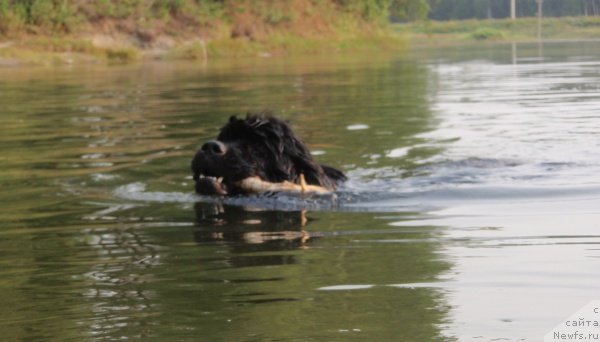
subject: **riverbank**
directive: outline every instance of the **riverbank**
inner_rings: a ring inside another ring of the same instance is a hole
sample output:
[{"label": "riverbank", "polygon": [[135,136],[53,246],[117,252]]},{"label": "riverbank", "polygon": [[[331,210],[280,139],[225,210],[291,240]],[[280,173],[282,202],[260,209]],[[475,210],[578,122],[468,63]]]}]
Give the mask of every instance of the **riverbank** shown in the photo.
[{"label": "riverbank", "polygon": [[0,0],[0,65],[37,64],[63,64],[86,62],[128,62],[147,59],[188,59],[205,61],[216,58],[313,54],[376,49],[398,49],[404,45],[401,37],[390,30],[386,23],[387,7],[367,2],[359,7],[340,4],[334,1],[291,0],[284,2],[273,1],[267,2],[253,0],[201,2],[182,0],[141,1],[135,0],[126,2],[100,1],[85,6],[75,1],[63,1],[66,7],[58,7],[50,0],[37,0],[31,5],[6,5]]},{"label": "riverbank", "polygon": [[[519,18],[513,21],[509,19],[477,20],[447,21],[428,21],[404,24],[394,24],[393,29],[397,34],[406,35],[412,47],[446,45],[455,45],[478,42],[485,42],[512,41],[516,42],[533,41],[538,39],[538,23],[537,18]],[[542,40],[548,41],[565,40],[589,40],[600,39],[600,17],[567,17],[563,18],[542,18]]]},{"label": "riverbank", "polygon": [[267,57],[305,54],[310,55],[374,50],[374,51],[403,49],[406,45],[405,38],[382,29],[378,32],[353,36],[333,36],[321,38],[306,38],[284,33],[274,34],[259,41],[229,39],[205,40],[200,38],[178,39],[164,37],[166,44],[160,46],[146,47],[142,46],[128,36],[117,39],[110,35],[26,36],[10,39],[0,39],[0,66],[77,64],[82,63],[124,63],[148,60],[196,60],[204,62],[213,59],[251,57]]},{"label": "riverbank", "polygon": [[[446,21],[429,21],[387,25],[364,21],[353,15],[346,14],[337,18],[334,13],[326,13],[316,17],[305,15],[296,15],[294,20],[284,24],[267,22],[259,17],[247,17],[239,22],[217,21],[197,32],[192,26],[176,29],[183,24],[180,20],[158,21],[151,25],[142,25],[127,19],[108,19],[80,24],[77,31],[67,32],[33,30],[29,27],[0,36],[0,66],[81,64],[86,63],[123,63],[147,60],[196,60],[204,62],[211,60],[225,58],[267,57],[291,55],[308,55],[404,49],[408,46],[415,48],[433,46],[512,41],[516,42],[533,41],[537,39],[537,18],[482,20]],[[542,28],[542,39],[546,41],[567,40],[600,40],[600,17],[574,17],[570,18],[544,18]]]}]

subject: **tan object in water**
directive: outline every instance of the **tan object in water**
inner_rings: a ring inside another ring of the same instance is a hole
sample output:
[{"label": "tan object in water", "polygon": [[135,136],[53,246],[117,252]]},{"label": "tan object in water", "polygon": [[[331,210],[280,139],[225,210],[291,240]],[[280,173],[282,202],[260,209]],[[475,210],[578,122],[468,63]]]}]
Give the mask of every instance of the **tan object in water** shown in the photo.
[{"label": "tan object in water", "polygon": [[299,178],[300,184],[296,184],[288,181],[277,183],[268,182],[263,180],[258,177],[249,177],[238,182],[238,186],[248,192],[253,193],[276,192],[286,192],[304,194],[310,194],[314,193],[321,194],[326,194],[331,192],[331,191],[321,186],[309,185],[306,182],[303,174],[301,174]]}]

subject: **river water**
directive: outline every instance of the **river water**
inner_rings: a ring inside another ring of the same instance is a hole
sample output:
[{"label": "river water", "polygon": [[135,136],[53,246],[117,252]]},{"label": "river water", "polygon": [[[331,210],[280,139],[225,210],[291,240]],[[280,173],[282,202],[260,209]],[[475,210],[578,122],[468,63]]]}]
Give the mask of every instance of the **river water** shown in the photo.
[{"label": "river water", "polygon": [[[236,341],[356,341],[538,340],[577,309],[600,296],[600,45],[593,42],[431,48],[405,53],[245,60],[232,62],[187,63],[0,69],[0,204],[0,330],[8,340],[79,340],[130,339]],[[195,196],[188,162],[202,142],[214,137],[230,115],[268,109],[289,120],[320,161],[344,170],[350,179],[333,198],[297,198],[286,196],[218,200]]]}]

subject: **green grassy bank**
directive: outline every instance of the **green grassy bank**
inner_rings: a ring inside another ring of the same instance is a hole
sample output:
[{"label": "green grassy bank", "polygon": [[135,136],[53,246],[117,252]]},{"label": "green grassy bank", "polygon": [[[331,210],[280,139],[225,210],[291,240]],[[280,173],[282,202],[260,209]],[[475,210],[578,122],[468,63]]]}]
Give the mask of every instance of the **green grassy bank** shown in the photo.
[{"label": "green grassy bank", "polygon": [[[497,41],[524,41],[537,39],[537,18],[521,18],[514,20],[421,21],[405,24],[388,24],[391,4],[400,4],[405,2],[394,0],[108,0],[0,0],[0,66],[47,64],[128,62],[146,59],[186,59],[205,61],[218,58],[312,54],[365,50],[402,49],[410,42],[413,46],[439,45]],[[547,40],[570,39],[600,39],[600,17],[573,17],[569,18],[544,18],[542,38]]]},{"label": "green grassy bank", "polygon": [[[398,33],[408,35],[413,45],[433,45],[458,44],[471,42],[508,41],[531,41],[537,39],[538,22],[536,18],[519,18],[513,21],[509,19],[449,21],[428,21],[406,24],[396,24],[392,27]],[[551,40],[600,39],[600,17],[566,17],[562,18],[542,18],[542,40]]]},{"label": "green grassy bank", "polygon": [[340,0],[142,0],[18,0],[0,0],[0,65],[23,64],[56,64],[82,62],[114,61],[125,62],[148,58],[208,60],[214,58],[248,56],[265,56],[308,53],[329,53],[334,51],[397,48],[402,46],[402,42],[386,23],[388,8],[386,1]]}]

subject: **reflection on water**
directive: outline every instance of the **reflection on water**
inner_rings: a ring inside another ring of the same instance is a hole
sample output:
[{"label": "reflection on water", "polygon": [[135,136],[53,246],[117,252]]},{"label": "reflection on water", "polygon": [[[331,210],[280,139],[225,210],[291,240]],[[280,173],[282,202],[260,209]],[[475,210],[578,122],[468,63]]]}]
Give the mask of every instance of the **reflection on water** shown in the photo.
[{"label": "reflection on water", "polygon": [[[420,51],[401,56],[255,60],[208,64],[157,64],[106,67],[90,66],[49,69],[0,69],[1,129],[0,226],[0,326],[8,339],[121,339],[125,338],[235,340],[396,340],[417,341],[509,338],[537,340],[569,314],[594,298],[599,236],[596,231],[599,184],[598,128],[600,50],[587,43],[544,45],[507,45]],[[306,198],[282,195],[219,200],[194,195],[188,162],[200,143],[213,137],[229,116],[269,107],[291,122],[321,162],[342,168],[351,178],[335,196]]]}]

